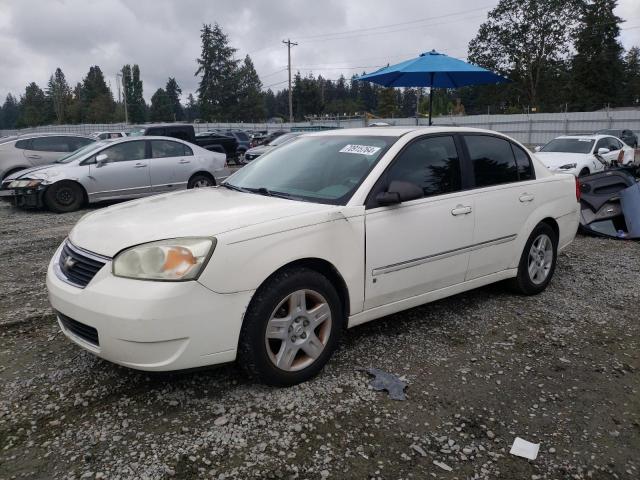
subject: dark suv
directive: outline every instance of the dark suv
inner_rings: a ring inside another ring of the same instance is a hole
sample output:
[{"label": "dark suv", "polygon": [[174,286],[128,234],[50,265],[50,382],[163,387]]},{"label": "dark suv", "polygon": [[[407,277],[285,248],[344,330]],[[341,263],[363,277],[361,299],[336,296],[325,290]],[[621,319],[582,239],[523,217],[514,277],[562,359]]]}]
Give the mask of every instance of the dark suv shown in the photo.
[{"label": "dark suv", "polygon": [[238,143],[235,138],[215,132],[211,133],[207,132],[196,134],[193,125],[187,124],[159,124],[139,127],[131,132],[132,136],[140,135],[145,136],[164,136],[176,138],[190,142],[208,150],[215,151],[226,154],[228,158],[234,158],[237,154]]}]

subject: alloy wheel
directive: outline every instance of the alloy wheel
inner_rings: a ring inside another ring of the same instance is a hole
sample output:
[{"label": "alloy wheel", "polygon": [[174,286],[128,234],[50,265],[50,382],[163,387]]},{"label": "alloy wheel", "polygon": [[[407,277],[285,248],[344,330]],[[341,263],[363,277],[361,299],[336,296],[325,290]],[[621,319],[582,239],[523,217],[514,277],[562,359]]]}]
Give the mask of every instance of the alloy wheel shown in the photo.
[{"label": "alloy wheel", "polygon": [[529,253],[528,262],[528,271],[530,279],[534,284],[539,285],[545,281],[549,275],[553,261],[553,243],[547,234],[540,234],[532,243]]},{"label": "alloy wheel", "polygon": [[267,324],[265,335],[265,342],[269,358],[274,366],[282,370],[291,372],[301,370],[309,366],[317,360],[325,349],[330,337],[332,325],[332,319],[331,310],[327,301],[320,293],[309,289],[295,291],[282,300],[274,310]]}]

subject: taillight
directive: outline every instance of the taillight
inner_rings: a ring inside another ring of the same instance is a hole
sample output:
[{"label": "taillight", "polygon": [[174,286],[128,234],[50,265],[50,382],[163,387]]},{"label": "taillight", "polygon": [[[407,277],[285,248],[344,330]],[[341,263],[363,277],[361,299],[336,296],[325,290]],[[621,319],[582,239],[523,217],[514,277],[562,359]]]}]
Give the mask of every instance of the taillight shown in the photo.
[{"label": "taillight", "polygon": [[575,177],[575,186],[576,192],[575,190],[576,198],[577,202],[580,202],[581,194],[581,185],[580,181],[578,177]]}]

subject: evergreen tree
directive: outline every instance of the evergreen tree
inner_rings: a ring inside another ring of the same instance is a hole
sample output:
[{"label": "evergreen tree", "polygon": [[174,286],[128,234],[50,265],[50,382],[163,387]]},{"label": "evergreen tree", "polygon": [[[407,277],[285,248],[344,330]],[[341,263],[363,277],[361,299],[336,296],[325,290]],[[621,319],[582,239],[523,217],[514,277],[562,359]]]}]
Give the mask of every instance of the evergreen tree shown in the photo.
[{"label": "evergreen tree", "polygon": [[613,13],[618,0],[585,0],[582,10],[581,21],[575,42],[576,53],[571,62],[571,84],[572,100],[573,107],[579,110],[590,110],[602,108],[607,104],[617,105],[620,99],[622,81],[624,77],[624,63],[622,59],[623,49],[617,38],[620,32],[619,24],[622,20]]},{"label": "evergreen tree", "polygon": [[173,120],[173,107],[171,99],[165,90],[160,87],[153,95],[151,98],[151,104],[149,110],[150,121],[162,122],[171,121]]},{"label": "evergreen tree", "polygon": [[105,81],[104,76],[99,66],[91,66],[87,75],[83,80],[82,89],[82,121],[93,123],[103,123],[112,121],[115,113],[115,104],[112,93]]},{"label": "evergreen tree", "polygon": [[47,99],[53,112],[55,115],[55,119],[58,124],[64,124],[68,119],[68,112],[72,99],[72,93],[64,74],[60,68],[57,68],[54,74],[50,78],[48,84],[46,93]]},{"label": "evergreen tree", "polygon": [[541,83],[546,71],[553,66],[554,62],[566,56],[570,49],[570,38],[576,26],[575,5],[583,0],[499,0],[498,5],[489,12],[487,20],[481,25],[475,38],[469,43],[468,56],[469,61],[510,78],[514,82],[497,88],[491,86],[474,89],[469,89],[467,93],[474,92],[484,94],[485,102],[494,104],[505,98],[511,103],[535,106],[546,96],[547,90],[541,90]]},{"label": "evergreen tree", "polygon": [[1,108],[2,114],[2,128],[7,129],[12,129],[16,128],[16,124],[19,116],[19,105],[17,100],[10,92],[6,98],[4,103]]},{"label": "evergreen tree", "polygon": [[44,91],[34,82],[32,82],[25,88],[25,94],[21,97],[19,105],[19,115],[15,125],[18,127],[29,127],[41,125],[45,123],[46,119],[45,115],[46,111],[46,103],[47,103]]},{"label": "evergreen tree", "polygon": [[238,60],[233,59],[236,49],[231,47],[227,37],[217,23],[212,26],[208,24],[204,25],[201,31],[202,50],[201,57],[197,59],[198,68],[194,75],[201,75],[198,91],[201,115],[204,120],[229,120],[237,106],[237,80]]},{"label": "evergreen tree", "polygon": [[186,107],[184,109],[184,113],[187,121],[192,122],[199,118],[199,108],[197,100],[194,97],[192,93],[188,94]]},{"label": "evergreen tree", "polygon": [[390,118],[395,117],[398,111],[398,107],[396,101],[396,93],[394,88],[384,88],[380,90],[378,98],[378,107],[377,114],[382,117],[386,118]]},{"label": "evergreen tree", "polygon": [[262,84],[251,59],[248,54],[238,72],[238,103],[236,115],[237,119],[243,121],[259,121],[265,118],[265,111],[264,96],[262,93]]},{"label": "evergreen tree", "polygon": [[171,106],[172,116],[172,120],[177,121],[182,121],[184,118],[184,113],[183,108],[180,102],[180,98],[182,91],[174,77],[169,77],[166,85],[165,90],[170,102]]},{"label": "evergreen tree", "polygon": [[636,106],[640,105],[640,48],[634,45],[627,53],[625,57],[625,77],[623,97],[625,104]]}]

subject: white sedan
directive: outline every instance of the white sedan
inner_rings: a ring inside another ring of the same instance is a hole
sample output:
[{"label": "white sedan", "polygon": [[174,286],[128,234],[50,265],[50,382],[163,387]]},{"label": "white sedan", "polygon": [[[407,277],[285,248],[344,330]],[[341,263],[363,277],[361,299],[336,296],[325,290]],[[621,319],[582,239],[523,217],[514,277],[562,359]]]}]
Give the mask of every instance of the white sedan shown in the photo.
[{"label": "white sedan", "polygon": [[634,163],[635,150],[611,135],[596,135],[570,136],[562,136],[558,137],[536,150],[536,155],[544,165],[554,172],[571,173],[577,176],[582,176],[603,171],[606,166],[617,164],[627,166]]},{"label": "white sedan", "polygon": [[393,128],[381,127],[306,134],[266,154],[229,177],[218,187],[157,196],[95,211],[82,218],[53,256],[46,275],[49,296],[62,330],[72,341],[101,358],[136,369],[162,371],[183,369],[238,360],[247,372],[265,383],[291,386],[319,372],[337,346],[342,329],[494,282],[508,279],[517,291],[529,295],[544,291],[553,276],[558,252],[573,240],[578,224],[579,207],[575,177],[550,173],[517,142],[496,132],[459,128]]}]

